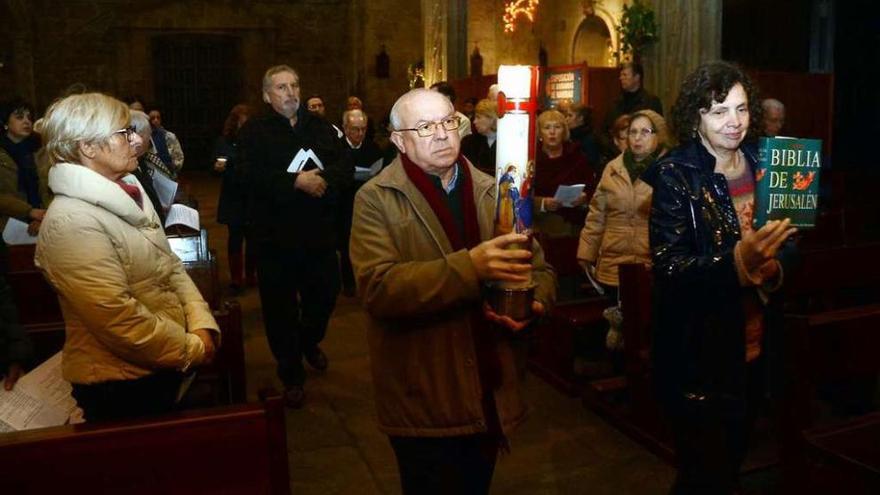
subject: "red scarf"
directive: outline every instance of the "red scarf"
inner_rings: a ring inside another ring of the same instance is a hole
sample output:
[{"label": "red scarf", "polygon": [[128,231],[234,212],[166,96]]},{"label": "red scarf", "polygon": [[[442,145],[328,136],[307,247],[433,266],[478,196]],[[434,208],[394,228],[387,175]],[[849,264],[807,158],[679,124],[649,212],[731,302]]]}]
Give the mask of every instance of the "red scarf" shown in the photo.
[{"label": "red scarf", "polygon": [[[400,154],[401,162],[408,177],[426,200],[440,222],[454,250],[476,247],[481,241],[471,173],[466,161],[460,153],[457,159],[458,172],[461,176],[459,196],[461,196],[465,239],[462,239],[446,201],[425,172],[410,160],[406,154]],[[482,397],[482,407],[487,420],[488,433],[496,437],[502,450],[508,450],[508,445],[502,431],[493,392],[500,387],[502,380],[500,362],[497,352],[498,329],[488,323],[479,311],[474,311],[471,318],[473,342],[477,359],[479,376],[483,392]]]},{"label": "red scarf", "polygon": [[[466,248],[470,249],[478,245],[481,239],[473,193],[473,183],[469,168],[465,164],[458,167],[462,180],[459,186],[464,222],[465,239],[461,239],[461,236],[446,201],[425,172],[410,160],[406,154],[400,154],[405,173],[426,200],[442,225],[447,238],[455,251]],[[459,165],[466,163],[463,157],[460,153],[456,161]]]},{"label": "red scarf", "polygon": [[139,208],[143,209],[143,202],[139,186],[125,183],[122,179],[116,181],[116,183],[123,191],[135,201]]}]

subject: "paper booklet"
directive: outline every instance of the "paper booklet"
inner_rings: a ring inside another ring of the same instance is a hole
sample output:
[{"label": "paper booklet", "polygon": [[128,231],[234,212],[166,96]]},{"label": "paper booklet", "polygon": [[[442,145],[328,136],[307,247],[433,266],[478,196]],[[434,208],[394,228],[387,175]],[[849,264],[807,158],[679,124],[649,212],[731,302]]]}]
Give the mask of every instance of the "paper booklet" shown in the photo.
[{"label": "paper booklet", "polygon": [[72,389],[71,385],[63,379],[61,371],[62,352],[59,352],[22,377],[11,391],[7,391],[0,385],[0,432],[22,430],[62,425],[69,422],[73,423],[82,422],[82,413],[71,395]]},{"label": "paper booklet", "polygon": [[178,184],[160,171],[153,169],[152,180],[153,186],[156,192],[162,206],[166,209],[170,208],[173,202],[177,192]]},{"label": "paper booklet", "polygon": [[298,173],[304,170],[310,160],[312,161],[319,170],[324,170],[324,166],[313,150],[304,148],[299,150],[292,160],[287,170],[290,173]]},{"label": "paper booklet", "polygon": [[2,234],[3,240],[7,245],[21,245],[36,244],[37,240],[37,236],[32,236],[27,232],[28,224],[17,219],[9,217]]},{"label": "paper booklet", "polygon": [[600,295],[605,295],[605,290],[598,282],[594,277],[590,270],[588,266],[584,271],[588,280],[596,292]]},{"label": "paper booklet", "polygon": [[384,158],[380,157],[369,167],[360,167],[356,166],[355,169],[354,179],[358,181],[366,181],[380,172],[382,167],[383,159]]},{"label": "paper booklet", "polygon": [[583,184],[577,184],[573,185],[560,185],[557,190],[554,196],[554,199],[559,202],[565,207],[572,207],[574,202],[583,192],[585,185]]},{"label": "paper booklet", "polygon": [[190,228],[196,231],[200,231],[200,221],[199,212],[196,210],[187,206],[178,203],[171,206],[167,213],[165,224],[166,229],[167,228],[173,225],[182,225]]}]

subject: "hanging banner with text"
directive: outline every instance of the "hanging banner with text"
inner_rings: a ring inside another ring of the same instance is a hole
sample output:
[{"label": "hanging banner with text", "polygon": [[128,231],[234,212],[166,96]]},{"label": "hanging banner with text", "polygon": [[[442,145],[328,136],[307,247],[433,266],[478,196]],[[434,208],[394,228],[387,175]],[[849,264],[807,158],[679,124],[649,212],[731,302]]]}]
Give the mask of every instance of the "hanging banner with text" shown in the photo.
[{"label": "hanging banner with text", "polygon": [[543,109],[554,108],[563,100],[570,100],[575,104],[586,104],[586,87],[587,81],[586,76],[587,68],[585,64],[548,67],[543,72],[541,105]]}]

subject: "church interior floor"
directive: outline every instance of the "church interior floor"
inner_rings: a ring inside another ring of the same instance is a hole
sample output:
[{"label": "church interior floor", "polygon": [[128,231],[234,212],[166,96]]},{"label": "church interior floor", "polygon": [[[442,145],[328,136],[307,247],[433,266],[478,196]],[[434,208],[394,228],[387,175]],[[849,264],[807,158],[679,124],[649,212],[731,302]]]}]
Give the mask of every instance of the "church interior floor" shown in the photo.
[{"label": "church interior floor", "polygon": [[[292,492],[299,494],[398,494],[400,490],[395,459],[387,439],[376,427],[364,325],[367,316],[357,300],[340,295],[323,347],[330,360],[329,368],[324,374],[311,371],[306,384],[307,402],[301,410],[287,410],[288,449]],[[581,401],[564,396],[535,376],[527,375],[523,390],[533,409],[532,415],[510,439],[511,452],[498,459],[491,493],[540,495],[544,494],[639,495],[666,494],[674,475],[672,468],[582,406]],[[249,288],[237,298],[242,305],[249,400],[256,400],[257,389],[268,386],[281,389],[263,330],[257,289]],[[226,262],[226,229],[215,221],[220,179],[206,173],[191,172],[184,181],[189,191],[199,202],[202,226],[208,230],[211,247],[217,253],[221,287],[228,286],[228,270]]]}]

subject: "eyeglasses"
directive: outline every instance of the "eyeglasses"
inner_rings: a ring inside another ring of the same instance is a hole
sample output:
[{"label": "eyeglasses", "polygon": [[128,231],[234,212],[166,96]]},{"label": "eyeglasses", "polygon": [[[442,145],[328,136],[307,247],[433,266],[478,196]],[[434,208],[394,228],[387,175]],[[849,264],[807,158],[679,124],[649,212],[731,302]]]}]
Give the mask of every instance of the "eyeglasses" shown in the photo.
[{"label": "eyeglasses", "polygon": [[462,122],[461,118],[455,114],[440,121],[430,122],[425,122],[414,128],[397,129],[395,132],[410,131],[415,131],[419,137],[428,137],[433,136],[436,132],[438,125],[447,131],[455,131],[461,126]]},{"label": "eyeglasses", "polygon": [[647,128],[639,130],[637,129],[630,129],[627,134],[633,138],[640,136],[646,138],[654,134],[656,134],[656,130]]},{"label": "eyeglasses", "polygon": [[113,135],[118,134],[124,135],[128,143],[132,143],[133,139],[133,136],[137,134],[135,126],[129,126],[129,127],[118,130],[112,133]]}]

